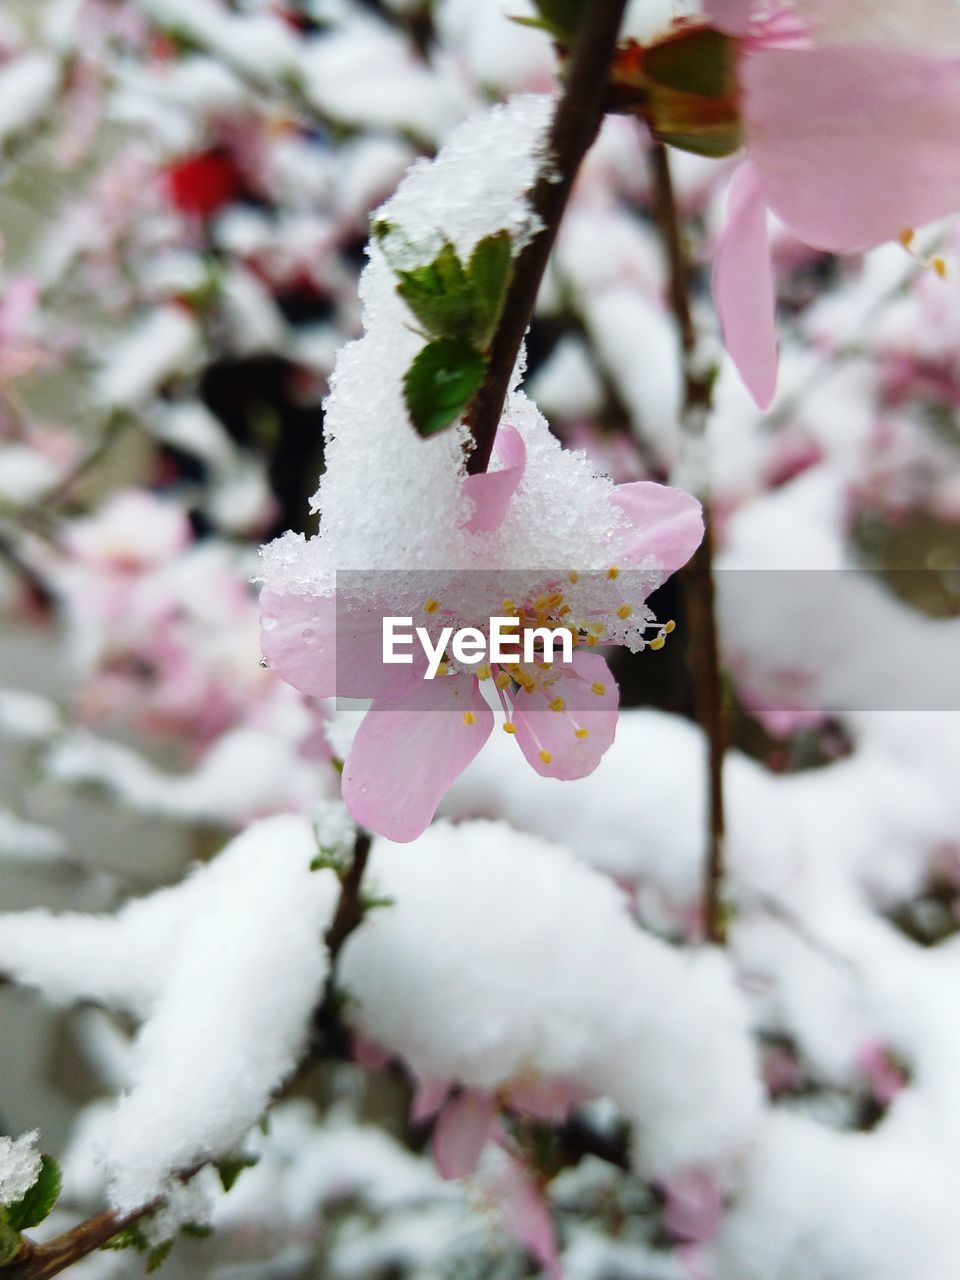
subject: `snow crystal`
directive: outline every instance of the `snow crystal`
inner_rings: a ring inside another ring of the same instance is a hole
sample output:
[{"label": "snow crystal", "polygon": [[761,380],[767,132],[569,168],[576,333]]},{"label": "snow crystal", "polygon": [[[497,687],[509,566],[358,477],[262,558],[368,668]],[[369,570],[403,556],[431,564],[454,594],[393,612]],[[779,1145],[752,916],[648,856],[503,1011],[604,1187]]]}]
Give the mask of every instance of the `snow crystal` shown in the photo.
[{"label": "snow crystal", "polygon": [[[563,850],[495,823],[474,822],[455,828],[437,824],[413,844],[398,847],[379,840],[372,854],[370,884],[394,904],[370,917],[349,940],[342,955],[342,981],[356,1001],[358,1025],[367,1036],[401,1054],[421,1079],[453,1080],[488,1090],[541,1076],[575,1083],[589,1096],[610,1095],[637,1124],[635,1153],[639,1164],[657,1173],[731,1155],[749,1136],[756,1119],[758,1095],[743,1006],[732,987],[722,957],[683,955],[634,927],[618,889]],[[688,1021],[684,1011],[695,1005],[701,1014]]]},{"label": "snow crystal", "polygon": [[323,936],[337,897],[337,881],[331,873],[309,871],[318,848],[308,821],[280,816],[253,826],[227,846],[220,856],[178,886],[130,903],[112,917],[54,916],[42,911],[0,917],[0,971],[61,1001],[94,1000],[144,1018],[133,1049],[129,1092],[122,1098],[107,1128],[104,1149],[114,1207],[126,1211],[149,1201],[173,1187],[172,1174],[236,1148],[300,1057],[328,968]]},{"label": "snow crystal", "polygon": [[41,1153],[35,1148],[40,1135],[35,1130],[14,1140],[6,1136],[0,1136],[0,1205],[10,1205],[21,1199],[37,1180],[41,1165]]}]

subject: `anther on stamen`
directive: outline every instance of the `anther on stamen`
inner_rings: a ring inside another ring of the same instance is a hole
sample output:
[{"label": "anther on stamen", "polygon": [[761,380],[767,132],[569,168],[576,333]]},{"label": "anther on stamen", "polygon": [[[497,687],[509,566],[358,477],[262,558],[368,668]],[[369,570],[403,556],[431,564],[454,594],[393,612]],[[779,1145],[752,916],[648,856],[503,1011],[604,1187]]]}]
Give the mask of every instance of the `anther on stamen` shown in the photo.
[{"label": "anther on stamen", "polygon": [[582,727],[575,730],[575,737],[582,740],[587,738],[589,735],[589,728]]},{"label": "anther on stamen", "polygon": [[620,571],[617,566],[612,566],[608,568],[607,575],[608,580],[615,580],[619,575]]},{"label": "anther on stamen", "polygon": [[431,597],[423,603],[423,608],[424,612],[431,615],[436,613],[440,607],[440,602]]},{"label": "anther on stamen", "polygon": [[511,682],[511,676],[505,672],[501,672],[496,678],[495,682],[497,687],[502,690],[510,686]]},{"label": "anther on stamen", "polygon": [[600,682],[596,682],[591,685],[591,692],[597,696],[604,696],[607,690],[605,685]]},{"label": "anther on stamen", "polygon": [[551,753],[545,750],[541,750],[539,753],[539,758],[544,764],[549,765],[552,761]]},{"label": "anther on stamen", "polygon": [[668,635],[673,633],[676,628],[676,623],[674,620],[670,620],[664,624],[663,631]]},{"label": "anther on stamen", "polygon": [[440,676],[445,676],[450,674],[450,665],[445,661],[441,661],[438,666],[437,673]]},{"label": "anther on stamen", "polygon": [[489,665],[483,665],[478,668],[477,673],[477,678],[482,681],[490,678],[492,673]]},{"label": "anther on stamen", "polygon": [[476,718],[473,712],[469,711],[464,712],[462,717],[464,725],[471,726],[476,723]]},{"label": "anther on stamen", "polygon": [[513,736],[517,732],[515,724],[509,721],[505,721],[502,727],[504,732]]},{"label": "anther on stamen", "polygon": [[577,571],[572,570],[568,574],[568,581],[572,584],[576,584],[579,580],[579,575]]},{"label": "anther on stamen", "polygon": [[655,651],[658,651],[664,648],[666,643],[665,637],[661,636],[658,636],[651,641],[647,642],[647,647]]},{"label": "anther on stamen", "polygon": [[549,709],[554,712],[561,712],[565,709],[566,704],[563,698],[558,696],[549,703]]},{"label": "anther on stamen", "polygon": [[915,234],[912,229],[905,229],[898,237],[899,243],[913,260],[925,269],[931,270],[941,279],[946,279],[948,271],[946,260],[939,254],[928,258],[914,248]]},{"label": "anther on stamen", "polygon": [[626,620],[632,616],[633,610],[629,604],[625,603],[616,610],[617,615],[621,620]]}]

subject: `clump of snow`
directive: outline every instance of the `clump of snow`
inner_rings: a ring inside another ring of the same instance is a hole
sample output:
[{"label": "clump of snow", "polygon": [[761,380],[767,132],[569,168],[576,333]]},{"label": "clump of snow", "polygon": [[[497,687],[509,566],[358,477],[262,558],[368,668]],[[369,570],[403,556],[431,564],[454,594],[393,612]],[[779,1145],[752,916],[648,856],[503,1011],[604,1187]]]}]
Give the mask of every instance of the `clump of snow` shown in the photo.
[{"label": "clump of snow", "polygon": [[21,1199],[37,1180],[41,1166],[41,1155],[36,1145],[40,1136],[35,1129],[15,1140],[7,1136],[0,1136],[0,1206],[11,1205]]},{"label": "clump of snow", "polygon": [[[636,927],[617,888],[564,850],[495,823],[473,822],[454,828],[439,823],[411,845],[375,844],[369,882],[394,905],[369,917],[343,949],[341,977],[356,1002],[357,1023],[366,1036],[401,1054],[420,1078],[452,1080],[489,1091],[534,1077],[574,1082],[588,1097],[609,1095],[636,1124],[635,1155],[639,1166],[657,1173],[731,1156],[750,1136],[758,1114],[758,1091],[744,1005],[733,989],[723,958],[679,953]],[[702,1011],[694,1022],[685,1017],[691,1006]]]},{"label": "clump of snow", "polygon": [[98,397],[105,405],[127,408],[136,406],[153,394],[167,378],[190,367],[200,350],[200,333],[197,322],[182,308],[172,304],[153,308],[131,331],[120,337],[103,352],[97,384]]},{"label": "clump of snow", "polygon": [[31,911],[0,919],[0,971],[60,1002],[90,999],[142,1018],[130,1065],[130,1086],[108,1124],[103,1146],[114,1207],[124,1212],[142,1205],[175,1186],[175,1174],[236,1147],[299,1060],[329,967],[323,937],[337,898],[337,882],[332,873],[309,870],[318,848],[309,822],[293,817],[277,817],[253,826],[179,886],[128,904],[113,916],[54,915]]},{"label": "clump of snow", "polygon": [[59,61],[46,51],[34,50],[22,54],[5,64],[0,71],[0,143],[4,142],[32,126],[49,106],[60,80],[61,70]]}]

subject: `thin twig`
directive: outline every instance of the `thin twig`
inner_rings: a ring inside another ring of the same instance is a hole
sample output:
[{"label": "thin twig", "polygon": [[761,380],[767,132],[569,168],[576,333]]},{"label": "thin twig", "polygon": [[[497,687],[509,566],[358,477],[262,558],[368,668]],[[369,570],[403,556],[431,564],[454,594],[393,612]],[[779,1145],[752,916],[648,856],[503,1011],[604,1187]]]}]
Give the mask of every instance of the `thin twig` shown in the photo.
[{"label": "thin twig", "polygon": [[[717,625],[713,563],[713,533],[705,476],[698,476],[697,488],[704,506],[705,534],[700,548],[684,572],[691,642],[694,694],[697,716],[708,742],[708,842],[704,900],[705,931],[709,940],[720,945],[726,941],[727,917],[725,898],[725,815],[722,777],[727,731]],[[669,263],[669,301],[680,335],[683,359],[684,398],[682,416],[684,447],[695,453],[702,449],[707,418],[712,402],[712,377],[698,366],[696,328],[690,304],[690,274],[666,147],[656,142],[650,151],[655,197],[655,216]]]},{"label": "thin twig", "polygon": [[46,1280],[60,1273],[103,1246],[126,1228],[160,1207],[161,1201],[154,1201],[141,1209],[125,1215],[118,1215],[110,1211],[104,1211],[88,1219],[44,1244],[37,1244],[25,1240],[24,1249],[17,1261],[6,1267],[0,1267],[0,1275],[5,1280]]},{"label": "thin twig", "polygon": [[333,920],[326,934],[326,942],[332,969],[346,940],[362,921],[364,912],[361,894],[362,882],[371,848],[372,838],[368,832],[360,831],[356,837],[351,865],[342,877],[340,895]]},{"label": "thin twig", "polygon": [[530,205],[542,228],[519,253],[505,300],[502,317],[491,346],[485,380],[469,406],[464,418],[475,443],[467,464],[469,473],[476,474],[486,471],[521,346],[531,320],[541,284],[580,165],[596,137],[604,114],[609,68],[615,52],[627,0],[596,0],[587,7],[571,52],[565,89],[556,110],[549,136],[545,164],[531,195]]}]

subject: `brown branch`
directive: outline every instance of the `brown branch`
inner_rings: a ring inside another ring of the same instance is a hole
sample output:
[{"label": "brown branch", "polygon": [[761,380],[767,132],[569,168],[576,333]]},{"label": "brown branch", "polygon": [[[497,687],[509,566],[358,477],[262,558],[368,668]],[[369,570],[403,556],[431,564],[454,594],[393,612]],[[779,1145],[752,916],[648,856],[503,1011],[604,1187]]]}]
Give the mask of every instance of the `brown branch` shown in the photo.
[{"label": "brown branch", "polygon": [[486,471],[521,346],[531,320],[541,284],[580,165],[596,137],[604,115],[609,68],[614,55],[627,0],[595,0],[583,6],[583,17],[571,53],[565,87],[551,126],[544,166],[530,197],[531,208],[543,227],[528,243],[517,258],[500,321],[491,346],[485,380],[463,417],[475,443],[466,467],[472,475]]},{"label": "brown branch", "polygon": [[0,1269],[3,1280],[46,1280],[62,1272],[106,1244],[119,1233],[159,1207],[162,1202],[158,1200],[150,1203],[141,1209],[125,1215],[118,1215],[110,1211],[104,1211],[90,1218],[42,1245],[26,1240],[21,1254],[15,1262]]},{"label": "brown branch", "polygon": [[351,864],[341,879],[341,891],[334,917],[325,937],[330,959],[331,971],[346,940],[362,921],[364,912],[361,894],[362,881],[371,848],[372,836],[364,831],[359,831],[355,842]]},{"label": "brown branch", "polygon": [[[697,716],[708,742],[708,842],[704,900],[705,931],[709,940],[720,945],[726,941],[727,917],[725,898],[725,817],[722,772],[727,739],[727,731],[717,625],[713,565],[713,533],[707,493],[699,494],[704,504],[705,532],[703,542],[684,573],[691,640],[694,698]],[[669,300],[680,335],[683,358],[684,400],[682,414],[683,433],[688,447],[699,448],[712,402],[712,377],[697,366],[697,335],[690,304],[690,269],[683,240],[667,150],[657,142],[650,150],[655,202],[654,213],[670,267]]]}]

